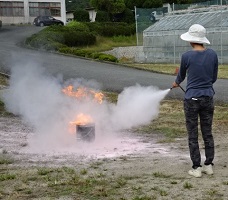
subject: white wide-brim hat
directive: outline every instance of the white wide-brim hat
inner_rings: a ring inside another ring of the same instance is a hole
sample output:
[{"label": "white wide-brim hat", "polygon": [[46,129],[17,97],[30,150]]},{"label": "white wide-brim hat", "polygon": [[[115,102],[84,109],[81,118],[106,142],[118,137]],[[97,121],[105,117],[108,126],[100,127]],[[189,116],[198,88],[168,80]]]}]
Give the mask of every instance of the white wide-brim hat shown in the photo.
[{"label": "white wide-brim hat", "polygon": [[205,44],[203,43],[210,44],[209,40],[206,37],[206,30],[203,26],[198,24],[196,24],[192,25],[189,29],[188,32],[185,33],[180,36],[180,37],[182,40],[194,43]]}]

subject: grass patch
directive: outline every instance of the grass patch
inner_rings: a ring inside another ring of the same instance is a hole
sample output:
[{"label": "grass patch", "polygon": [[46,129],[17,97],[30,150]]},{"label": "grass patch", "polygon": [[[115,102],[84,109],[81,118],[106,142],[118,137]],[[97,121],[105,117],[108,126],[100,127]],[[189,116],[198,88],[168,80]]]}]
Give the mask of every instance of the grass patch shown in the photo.
[{"label": "grass patch", "polygon": [[[148,64],[132,63],[128,63],[127,66],[134,68],[141,69],[157,73],[160,73],[174,75],[176,74],[176,70],[179,66],[179,64]],[[221,79],[228,79],[228,65],[219,65],[218,78]]]},{"label": "grass patch", "polygon": [[1,155],[0,153],[0,165],[2,165],[7,164],[5,165],[12,164],[14,162],[13,159],[5,155]]},{"label": "grass patch", "polygon": [[86,47],[82,47],[82,49],[87,50],[94,52],[98,52],[107,51],[113,49],[115,47],[135,46],[136,46],[136,36],[134,35],[130,36],[119,36],[109,37],[97,36],[96,43],[97,44]]},{"label": "grass patch", "polygon": [[167,175],[161,172],[156,172],[152,174],[154,175],[153,176],[157,178],[170,178],[171,176],[172,175]]},{"label": "grass patch", "polygon": [[[165,136],[160,142],[171,142],[175,141],[176,138],[180,138],[187,135],[186,134],[185,119],[183,107],[183,101],[177,100],[162,100],[161,104],[158,117],[154,120],[148,125],[139,127],[134,129],[134,131],[146,134],[160,133],[164,136]],[[224,132],[228,123],[228,105],[226,104],[216,104],[215,102],[215,110],[213,123],[213,127],[216,131],[220,132],[220,131]]]},{"label": "grass patch", "polygon": [[0,174],[0,181],[12,180],[16,178],[16,175],[12,174]]},{"label": "grass patch", "polygon": [[116,103],[118,98],[118,93],[114,92],[103,91],[105,92],[103,92],[105,96],[105,98],[106,100],[111,103]]}]

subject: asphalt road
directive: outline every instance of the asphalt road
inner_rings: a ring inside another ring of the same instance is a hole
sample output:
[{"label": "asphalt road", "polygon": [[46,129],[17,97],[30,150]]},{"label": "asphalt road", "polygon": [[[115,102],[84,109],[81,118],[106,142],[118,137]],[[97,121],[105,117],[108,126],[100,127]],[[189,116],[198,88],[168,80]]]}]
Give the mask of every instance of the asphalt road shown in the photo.
[{"label": "asphalt road", "polygon": [[[89,80],[91,79],[95,80],[101,84],[103,90],[122,91],[124,87],[135,85],[137,83],[143,86],[155,86],[161,89],[165,89],[170,88],[172,83],[175,79],[175,76],[158,74],[135,69],[133,69],[114,64],[103,63],[90,60],[77,58],[69,56],[65,56],[53,53],[29,49],[25,48],[20,45],[25,39],[27,37],[41,30],[41,27],[29,26],[3,26],[0,30],[0,66],[4,66],[5,69],[10,71],[11,67],[20,63],[41,66],[45,67],[48,73],[50,73],[55,76],[58,74],[62,74],[64,79],[75,78],[84,78]],[[216,92],[215,99],[225,102],[228,102],[228,80],[218,80],[214,86]],[[168,97],[175,98],[183,98],[184,92],[178,88],[169,92]],[[185,89],[185,81],[181,86]]]}]

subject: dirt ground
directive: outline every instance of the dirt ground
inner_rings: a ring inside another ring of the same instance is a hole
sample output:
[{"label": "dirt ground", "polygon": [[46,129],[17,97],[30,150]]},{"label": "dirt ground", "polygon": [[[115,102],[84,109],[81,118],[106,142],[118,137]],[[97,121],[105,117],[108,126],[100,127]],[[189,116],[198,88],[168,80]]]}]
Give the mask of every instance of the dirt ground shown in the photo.
[{"label": "dirt ground", "polygon": [[[34,166],[44,166],[48,167],[65,166],[73,167],[79,170],[84,168],[95,162],[101,162],[100,167],[93,169],[101,173],[105,170],[108,175],[113,176],[131,176],[138,177],[131,180],[132,184],[139,188],[147,197],[154,196],[155,192],[157,197],[152,199],[174,199],[185,200],[189,199],[208,200],[213,199],[224,200],[228,199],[228,161],[227,157],[228,153],[228,140],[227,133],[215,132],[214,136],[216,147],[216,153],[214,171],[214,175],[210,176],[205,174],[200,178],[191,177],[186,173],[191,167],[191,163],[189,157],[186,138],[177,139],[174,143],[164,143],[160,144],[156,142],[161,139],[161,136],[149,135],[138,135],[134,133],[121,133],[113,138],[106,138],[104,142],[97,144],[85,143],[79,148],[77,147],[73,150],[41,152],[38,150],[32,151],[28,142],[28,138],[34,134],[32,128],[25,125],[19,117],[0,117],[0,154],[6,153],[15,160],[10,166],[17,166],[27,168]],[[123,191],[124,199],[133,199],[130,191]],[[204,153],[203,145],[201,140],[201,152]],[[75,199],[70,197],[66,199]],[[201,159],[204,160],[203,154]]]}]

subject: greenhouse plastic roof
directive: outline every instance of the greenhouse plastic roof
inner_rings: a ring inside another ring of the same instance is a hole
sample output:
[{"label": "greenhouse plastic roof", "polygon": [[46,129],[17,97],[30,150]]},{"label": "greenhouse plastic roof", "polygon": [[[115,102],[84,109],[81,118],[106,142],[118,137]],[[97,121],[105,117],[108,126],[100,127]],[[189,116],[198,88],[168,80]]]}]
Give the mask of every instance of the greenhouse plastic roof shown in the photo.
[{"label": "greenhouse plastic roof", "polygon": [[164,17],[157,22],[153,25],[144,30],[144,34],[147,34],[151,32],[156,32],[158,35],[158,32],[170,31],[179,30],[188,30],[189,27],[193,24],[200,24],[204,26],[205,28],[213,30],[217,29],[221,29],[221,27],[228,28],[228,10],[219,10],[221,11],[209,12],[195,13],[191,13],[176,15],[168,15]]}]

